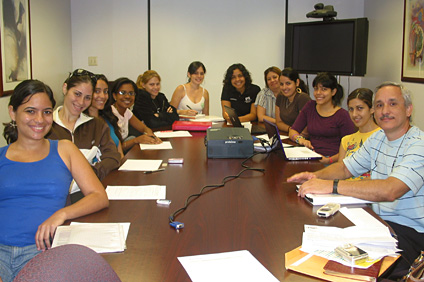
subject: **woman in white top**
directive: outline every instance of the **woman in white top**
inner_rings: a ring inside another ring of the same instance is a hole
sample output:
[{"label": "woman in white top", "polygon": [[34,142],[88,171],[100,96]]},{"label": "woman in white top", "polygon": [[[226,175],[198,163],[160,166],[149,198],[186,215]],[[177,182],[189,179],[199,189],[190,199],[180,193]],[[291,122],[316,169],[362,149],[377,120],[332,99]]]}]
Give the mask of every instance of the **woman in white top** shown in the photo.
[{"label": "woman in white top", "polygon": [[200,86],[203,82],[206,71],[205,66],[200,61],[196,61],[189,64],[187,75],[189,79],[188,83],[178,86],[173,93],[172,98],[170,104],[176,108],[179,115],[187,115],[194,116],[197,114],[202,113],[209,116],[209,94],[207,90]]},{"label": "woman in white top", "polygon": [[266,87],[261,90],[258,94],[256,98],[255,105],[257,108],[257,113],[258,121],[262,122],[266,120],[276,123],[275,111],[276,101],[278,94],[280,94],[280,86],[279,77],[281,74],[281,70],[277,67],[273,66],[265,69],[264,75]]},{"label": "woman in white top", "polygon": [[[122,145],[124,152],[128,151],[134,144],[157,144],[162,142],[159,138],[154,135],[153,131],[149,128],[133,114],[130,108],[134,103],[136,92],[138,88],[134,82],[126,77],[123,77],[115,80],[111,91],[115,102],[112,106],[112,112],[118,119],[118,124],[123,141]],[[129,125],[130,125],[142,134],[135,138],[129,135]]]}]

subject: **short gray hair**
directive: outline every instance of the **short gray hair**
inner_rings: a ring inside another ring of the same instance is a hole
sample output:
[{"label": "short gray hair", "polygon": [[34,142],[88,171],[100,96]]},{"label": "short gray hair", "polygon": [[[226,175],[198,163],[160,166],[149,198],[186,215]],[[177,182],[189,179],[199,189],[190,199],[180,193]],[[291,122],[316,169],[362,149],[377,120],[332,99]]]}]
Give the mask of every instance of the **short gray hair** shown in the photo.
[{"label": "short gray hair", "polygon": [[379,90],[384,87],[388,86],[392,86],[397,87],[401,90],[402,95],[403,99],[404,97],[405,107],[408,107],[412,105],[411,92],[410,90],[406,88],[403,84],[400,84],[395,82],[387,81],[388,82],[383,82],[383,83],[376,87],[374,94],[373,101],[375,100],[375,96],[378,90]]}]

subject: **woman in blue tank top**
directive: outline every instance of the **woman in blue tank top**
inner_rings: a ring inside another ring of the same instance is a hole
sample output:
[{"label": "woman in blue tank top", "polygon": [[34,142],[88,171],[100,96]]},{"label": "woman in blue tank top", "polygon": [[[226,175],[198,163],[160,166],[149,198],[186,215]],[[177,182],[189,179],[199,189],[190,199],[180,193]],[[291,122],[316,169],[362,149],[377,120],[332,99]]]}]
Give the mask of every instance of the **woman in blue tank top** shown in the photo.
[{"label": "woman in blue tank top", "polygon": [[[3,281],[12,281],[25,264],[38,253],[51,247],[51,240],[54,235],[56,228],[67,220],[85,215],[99,210],[108,206],[108,200],[104,188],[94,173],[87,161],[74,144],[67,140],[49,140],[44,138],[51,128],[53,121],[53,108],[55,103],[51,89],[42,82],[35,80],[25,80],[15,88],[10,100],[8,109],[12,122],[5,124],[4,135],[9,145],[0,149],[0,276]],[[85,197],[76,204],[65,207],[70,184],[74,177]]]}]

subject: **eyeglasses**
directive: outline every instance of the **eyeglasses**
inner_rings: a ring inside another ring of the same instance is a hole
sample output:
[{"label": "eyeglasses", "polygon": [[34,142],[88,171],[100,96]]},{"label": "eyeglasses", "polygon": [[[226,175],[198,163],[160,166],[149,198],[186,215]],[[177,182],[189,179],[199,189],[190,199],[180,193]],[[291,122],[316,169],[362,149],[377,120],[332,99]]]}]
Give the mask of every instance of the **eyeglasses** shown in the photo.
[{"label": "eyeglasses", "polygon": [[136,92],[132,91],[128,92],[124,91],[118,91],[118,94],[124,96],[128,94],[130,96],[135,96],[136,94]]},{"label": "eyeglasses", "polygon": [[69,79],[74,76],[88,76],[92,80],[95,85],[97,81],[97,79],[96,75],[86,70],[82,69],[76,69],[70,74],[68,79]]}]

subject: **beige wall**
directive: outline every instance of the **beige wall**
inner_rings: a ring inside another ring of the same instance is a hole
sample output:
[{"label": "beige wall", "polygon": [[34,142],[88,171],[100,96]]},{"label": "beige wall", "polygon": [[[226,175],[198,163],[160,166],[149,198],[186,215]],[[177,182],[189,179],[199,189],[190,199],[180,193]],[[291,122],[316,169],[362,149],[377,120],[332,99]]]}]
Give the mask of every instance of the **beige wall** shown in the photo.
[{"label": "beige wall", "polygon": [[[367,87],[373,89],[379,84],[384,81],[390,81],[401,82],[402,54],[403,22],[403,1],[395,0],[374,0],[370,1],[365,1],[365,15],[370,21],[369,45],[368,50],[368,71],[366,76],[363,80],[363,87]],[[413,103],[414,107],[413,118],[413,123],[424,130],[424,112],[419,109],[424,106],[424,84],[416,83],[403,83],[413,92]]]},{"label": "beige wall", "polygon": [[[62,99],[61,86],[68,72],[72,66],[72,54],[70,4],[70,0],[35,0],[30,2],[31,22],[32,68],[33,78],[38,79],[48,84],[53,90],[58,104],[62,103]],[[0,117],[1,126],[0,131],[3,132],[3,123],[10,121],[7,108],[9,97],[2,97],[0,101]],[[0,146],[6,145],[4,138],[0,137]]]}]

